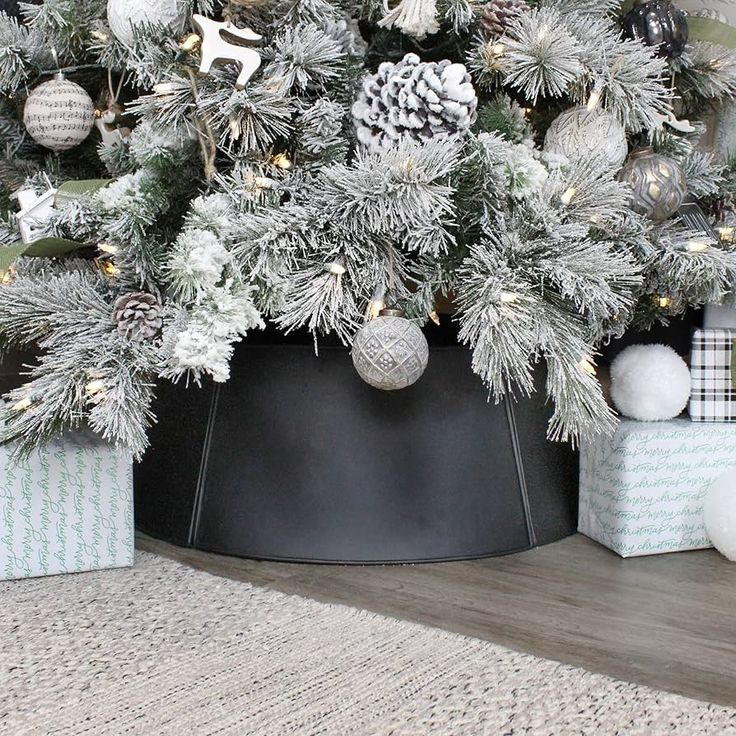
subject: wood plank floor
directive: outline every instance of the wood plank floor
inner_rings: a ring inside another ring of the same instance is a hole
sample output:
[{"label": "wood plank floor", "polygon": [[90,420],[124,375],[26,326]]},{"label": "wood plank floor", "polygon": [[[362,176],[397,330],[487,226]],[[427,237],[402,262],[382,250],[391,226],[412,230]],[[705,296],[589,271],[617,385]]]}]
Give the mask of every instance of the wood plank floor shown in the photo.
[{"label": "wood plank floor", "polygon": [[340,603],[485,639],[513,648],[642,684],[717,703],[736,706],[736,566],[710,550],[624,560],[580,535],[547,546],[515,555],[484,560],[423,565],[355,567],[258,562],[176,547],[139,535],[137,548],[167,556],[211,573],[327,602]]}]

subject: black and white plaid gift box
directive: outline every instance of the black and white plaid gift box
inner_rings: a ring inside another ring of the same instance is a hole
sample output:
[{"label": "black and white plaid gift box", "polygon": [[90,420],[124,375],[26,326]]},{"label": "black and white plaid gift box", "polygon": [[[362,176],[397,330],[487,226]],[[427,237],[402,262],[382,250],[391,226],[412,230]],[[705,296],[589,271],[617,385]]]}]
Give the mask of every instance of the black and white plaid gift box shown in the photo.
[{"label": "black and white plaid gift box", "polygon": [[722,329],[696,329],[693,336],[691,356],[691,395],[689,407],[690,418],[694,421],[736,421],[736,370],[732,370],[736,356],[736,330]]}]

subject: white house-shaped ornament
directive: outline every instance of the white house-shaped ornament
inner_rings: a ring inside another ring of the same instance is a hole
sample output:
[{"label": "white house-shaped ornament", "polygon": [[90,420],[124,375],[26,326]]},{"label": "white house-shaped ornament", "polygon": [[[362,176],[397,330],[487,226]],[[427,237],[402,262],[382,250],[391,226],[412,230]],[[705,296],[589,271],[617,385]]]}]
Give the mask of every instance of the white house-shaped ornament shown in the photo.
[{"label": "white house-shaped ornament", "polygon": [[20,205],[20,210],[16,216],[23,243],[30,243],[37,239],[41,236],[44,224],[56,213],[53,205],[57,189],[51,188],[39,196],[32,188],[18,190],[15,195]]}]

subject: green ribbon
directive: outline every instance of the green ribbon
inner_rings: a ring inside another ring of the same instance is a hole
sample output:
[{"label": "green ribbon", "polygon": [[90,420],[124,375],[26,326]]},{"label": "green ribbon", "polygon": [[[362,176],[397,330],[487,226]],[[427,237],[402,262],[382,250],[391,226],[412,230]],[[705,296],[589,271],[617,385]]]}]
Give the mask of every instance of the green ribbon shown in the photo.
[{"label": "green ribbon", "polygon": [[731,49],[736,49],[736,28],[724,22],[707,18],[693,16],[689,16],[687,20],[690,40],[711,42],[725,47]]},{"label": "green ribbon", "polygon": [[58,187],[54,201],[54,207],[62,207],[72,201],[79,198],[92,195],[112,182],[114,179],[89,179],[87,180],[73,180],[65,182]]},{"label": "green ribbon", "polygon": [[86,247],[85,243],[53,237],[45,237],[30,243],[19,243],[6,247],[0,248],[0,276],[5,274],[16,259],[22,256],[54,257],[66,254]]},{"label": "green ribbon", "polygon": [[[21,256],[28,257],[57,257],[84,248],[88,244],[56,237],[44,237],[29,243],[19,242],[7,247],[0,248],[0,277],[6,273],[14,261]],[[54,207],[62,207],[74,200],[86,196],[90,196],[106,186],[114,180],[111,179],[69,180],[58,187],[54,200]]]}]

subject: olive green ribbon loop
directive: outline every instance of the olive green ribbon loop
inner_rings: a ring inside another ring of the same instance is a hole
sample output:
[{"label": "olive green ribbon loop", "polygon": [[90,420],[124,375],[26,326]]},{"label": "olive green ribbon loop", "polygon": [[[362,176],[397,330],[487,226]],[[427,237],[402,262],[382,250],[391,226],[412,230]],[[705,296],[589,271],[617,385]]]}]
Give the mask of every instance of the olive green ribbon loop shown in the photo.
[{"label": "olive green ribbon loop", "polygon": [[[0,247],[0,277],[4,276],[15,260],[20,257],[57,257],[84,248],[88,244],[57,237],[44,237],[29,243],[18,242],[6,247]],[[112,179],[90,179],[86,180],[74,180],[66,182],[59,186],[55,195],[54,202],[54,207],[62,207],[79,198],[92,195],[112,182]]]}]

